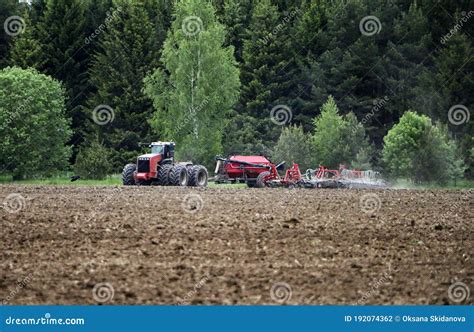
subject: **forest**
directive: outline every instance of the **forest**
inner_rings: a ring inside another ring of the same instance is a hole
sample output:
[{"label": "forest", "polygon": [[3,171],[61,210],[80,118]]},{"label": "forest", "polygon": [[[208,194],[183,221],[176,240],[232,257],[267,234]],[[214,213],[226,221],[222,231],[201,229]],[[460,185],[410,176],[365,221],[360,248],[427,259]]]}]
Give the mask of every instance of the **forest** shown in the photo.
[{"label": "forest", "polygon": [[474,107],[473,49],[472,42],[474,15],[472,1],[430,0],[177,0],[34,0],[28,1],[0,0],[0,19],[0,174],[15,178],[44,177],[70,170],[86,178],[104,178],[107,174],[120,173],[124,165],[147,150],[140,144],[155,141],[175,141],[179,160],[192,160],[212,168],[215,155],[258,154],[269,156],[276,164],[282,160],[298,162],[303,168],[346,164],[355,168],[379,170],[388,177],[405,178],[415,182],[446,182],[459,179],[472,179],[474,175],[474,130],[470,112]]}]

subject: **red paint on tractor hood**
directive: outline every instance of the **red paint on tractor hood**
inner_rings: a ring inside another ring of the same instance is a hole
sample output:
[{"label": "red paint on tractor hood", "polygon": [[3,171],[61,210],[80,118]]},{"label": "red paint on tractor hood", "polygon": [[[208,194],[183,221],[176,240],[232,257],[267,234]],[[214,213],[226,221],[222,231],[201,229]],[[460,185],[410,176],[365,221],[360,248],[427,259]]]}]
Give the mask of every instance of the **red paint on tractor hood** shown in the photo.
[{"label": "red paint on tractor hood", "polygon": [[162,159],[162,155],[160,154],[153,154],[149,153],[151,154],[146,154],[138,156],[137,161],[138,162],[142,161],[144,160],[149,162],[149,171],[147,172],[141,172],[138,168],[136,174],[134,175],[135,181],[147,181],[153,179],[157,177],[157,167],[159,163],[160,163]]}]

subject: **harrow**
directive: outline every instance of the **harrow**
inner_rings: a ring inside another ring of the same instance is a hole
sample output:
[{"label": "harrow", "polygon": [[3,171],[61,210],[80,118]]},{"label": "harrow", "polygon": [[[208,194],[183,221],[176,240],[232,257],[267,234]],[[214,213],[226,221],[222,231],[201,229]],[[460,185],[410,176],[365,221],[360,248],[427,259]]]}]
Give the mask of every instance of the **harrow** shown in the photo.
[{"label": "harrow", "polygon": [[322,166],[315,170],[311,169],[308,169],[305,174],[305,184],[311,187],[322,188],[382,188],[387,186],[387,184],[382,178],[380,173],[375,171],[370,170],[364,171],[347,169],[344,165],[340,165],[339,170],[332,170]]}]

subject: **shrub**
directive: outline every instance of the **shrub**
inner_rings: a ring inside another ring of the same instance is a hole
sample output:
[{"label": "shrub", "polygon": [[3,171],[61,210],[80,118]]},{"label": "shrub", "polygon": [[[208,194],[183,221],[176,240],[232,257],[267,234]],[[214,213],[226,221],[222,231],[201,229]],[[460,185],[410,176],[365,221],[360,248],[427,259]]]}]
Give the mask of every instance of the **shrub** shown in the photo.
[{"label": "shrub", "polygon": [[85,179],[94,179],[99,180],[103,179],[110,173],[111,169],[111,160],[110,162],[111,155],[110,151],[101,143],[97,140],[93,140],[91,144],[86,146],[81,146],[78,153],[74,167],[75,173]]},{"label": "shrub", "polygon": [[51,175],[68,167],[68,160],[71,154],[71,147],[66,145],[72,133],[69,125],[70,121],[65,117],[65,93],[59,82],[46,75],[38,73],[35,69],[23,69],[16,67],[8,67],[0,71],[0,138],[0,163],[2,167],[2,171],[13,175],[14,179],[19,179],[27,177],[38,177]]},{"label": "shrub", "polygon": [[399,177],[409,179],[416,183],[431,182],[436,182],[443,183],[461,176],[463,172],[463,164],[458,155],[457,147],[455,143],[449,136],[446,128],[440,125],[433,125],[430,118],[424,115],[419,115],[414,112],[408,111],[400,118],[399,123],[394,126],[387,134],[384,139],[384,146],[382,154],[385,165],[387,170],[392,177]]},{"label": "shrub", "polygon": [[[313,147],[313,162],[314,166],[322,165],[333,168],[337,168],[341,164],[349,165],[354,161],[361,158],[370,151],[370,146],[367,140],[364,127],[358,122],[356,117],[352,112],[344,117],[339,114],[339,110],[332,96],[329,96],[328,100],[322,107],[321,114],[314,119],[314,125],[315,129],[311,140]],[[368,156],[364,159],[370,159]]]}]

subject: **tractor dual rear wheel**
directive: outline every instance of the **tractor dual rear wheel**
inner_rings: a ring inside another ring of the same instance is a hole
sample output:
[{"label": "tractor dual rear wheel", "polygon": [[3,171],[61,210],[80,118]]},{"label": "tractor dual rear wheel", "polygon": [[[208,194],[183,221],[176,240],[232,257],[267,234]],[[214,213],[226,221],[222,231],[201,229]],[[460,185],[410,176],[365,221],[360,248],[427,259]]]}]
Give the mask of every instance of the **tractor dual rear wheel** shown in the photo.
[{"label": "tractor dual rear wheel", "polygon": [[171,164],[164,164],[160,166],[158,172],[158,177],[157,184],[161,186],[165,186],[170,185],[170,173],[173,168],[173,165]]},{"label": "tractor dual rear wheel", "polygon": [[202,187],[206,187],[208,182],[208,172],[206,168],[204,166],[200,165],[196,165],[188,167],[189,178],[189,182],[188,184],[189,186]]},{"label": "tractor dual rear wheel", "polygon": [[189,181],[189,177],[188,173],[187,168],[185,165],[181,164],[177,164],[175,165],[174,165],[169,174],[169,181],[170,185],[175,186],[187,186]]},{"label": "tractor dual rear wheel", "polygon": [[122,179],[123,185],[136,185],[135,179],[134,178],[134,174],[136,170],[136,164],[127,164],[123,169],[122,175]]}]

